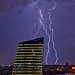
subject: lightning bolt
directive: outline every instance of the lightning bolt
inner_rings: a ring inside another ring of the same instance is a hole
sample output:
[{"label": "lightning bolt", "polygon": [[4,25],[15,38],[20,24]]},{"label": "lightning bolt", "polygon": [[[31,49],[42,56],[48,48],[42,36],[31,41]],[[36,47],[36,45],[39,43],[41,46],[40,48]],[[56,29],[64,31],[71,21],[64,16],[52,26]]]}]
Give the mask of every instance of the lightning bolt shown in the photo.
[{"label": "lightning bolt", "polygon": [[[53,38],[54,38],[53,35],[54,35],[53,30],[51,26],[52,23],[51,18],[51,11],[55,9],[56,7],[56,2],[54,6],[54,7],[49,9],[48,15],[49,13],[49,20],[50,22],[49,27],[51,32],[52,30],[52,36],[51,40],[52,38],[53,49],[55,53],[56,61],[55,59],[55,64],[59,63],[58,62],[58,58],[57,51],[55,47],[55,44]],[[47,60],[48,58],[49,51],[49,47],[48,47],[48,51],[46,57],[46,64],[48,64]],[[50,39],[50,35],[49,38],[48,45],[49,46]]]},{"label": "lightning bolt", "polygon": [[42,20],[43,20],[43,17],[41,9],[39,9],[40,13],[40,18],[41,16],[40,21],[40,23],[43,27],[44,31],[45,29],[46,34],[49,38],[48,43],[48,49],[46,57],[46,64],[48,64],[47,60],[49,51],[49,47],[50,39],[50,33],[49,35],[47,30],[48,29],[46,29],[44,24]]},{"label": "lightning bolt", "polygon": [[37,32],[35,34],[33,38],[34,39],[37,34],[38,34],[41,27],[41,25],[40,25]]},{"label": "lightning bolt", "polygon": [[[34,25],[31,30],[32,30],[35,28],[36,24],[34,24]],[[34,32],[31,31],[31,38],[33,38],[32,33]],[[34,38],[36,36],[35,34]]]},{"label": "lightning bolt", "polygon": [[39,9],[40,15],[40,21],[39,19],[40,24],[38,28],[38,30],[35,34],[33,38],[35,38],[35,37],[39,32],[40,29],[43,24],[43,20],[42,22],[43,16],[41,10],[42,9]]},{"label": "lightning bolt", "polygon": [[48,55],[50,50],[50,46],[49,48],[51,40],[52,42],[52,46],[55,53],[56,61],[55,59],[55,64],[59,63],[58,62],[58,58],[57,51],[55,47],[55,44],[53,38],[54,38],[53,35],[53,33],[54,35],[53,30],[51,26],[52,23],[51,18],[51,11],[53,11],[56,7],[56,2],[54,6],[54,7],[49,9],[48,16],[49,14],[49,21],[50,21],[49,25],[49,29],[52,33],[52,38],[51,35],[47,32],[49,31],[45,28],[45,24],[43,22],[43,17],[42,10],[40,8],[39,11],[40,16],[39,20],[40,24],[38,28],[38,30],[35,34],[33,38],[35,38],[36,35],[39,34],[39,31],[41,27],[42,27],[49,39],[48,40],[48,50],[46,56],[46,63],[48,66]]}]

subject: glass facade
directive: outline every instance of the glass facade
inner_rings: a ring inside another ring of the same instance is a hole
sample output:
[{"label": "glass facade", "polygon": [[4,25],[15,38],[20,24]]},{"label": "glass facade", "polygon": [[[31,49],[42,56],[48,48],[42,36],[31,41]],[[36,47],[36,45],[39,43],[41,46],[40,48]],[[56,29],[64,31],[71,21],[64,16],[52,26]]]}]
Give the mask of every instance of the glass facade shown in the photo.
[{"label": "glass facade", "polygon": [[17,49],[16,56],[13,67],[12,75],[42,75],[42,69],[43,55],[43,50],[44,46],[43,48],[44,44],[44,38],[42,37],[43,38],[39,38],[28,41],[18,43],[18,48]]}]

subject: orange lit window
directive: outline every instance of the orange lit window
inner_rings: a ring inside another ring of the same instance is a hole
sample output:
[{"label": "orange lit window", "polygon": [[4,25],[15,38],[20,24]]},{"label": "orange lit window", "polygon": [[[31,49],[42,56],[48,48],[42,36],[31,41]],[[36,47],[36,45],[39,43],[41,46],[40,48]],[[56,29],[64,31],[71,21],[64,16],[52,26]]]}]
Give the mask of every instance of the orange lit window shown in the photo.
[{"label": "orange lit window", "polygon": [[75,67],[72,67],[72,70],[75,70]]}]

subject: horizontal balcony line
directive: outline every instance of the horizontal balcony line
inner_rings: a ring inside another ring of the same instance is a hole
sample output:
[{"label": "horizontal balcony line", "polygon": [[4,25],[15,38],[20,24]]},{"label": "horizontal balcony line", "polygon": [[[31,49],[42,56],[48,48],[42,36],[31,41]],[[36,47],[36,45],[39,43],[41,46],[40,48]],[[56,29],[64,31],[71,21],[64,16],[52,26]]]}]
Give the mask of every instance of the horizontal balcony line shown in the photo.
[{"label": "horizontal balcony line", "polygon": [[36,51],[32,52],[16,52],[19,53],[39,53],[37,54],[43,53],[43,51],[37,52],[39,51],[35,52]]},{"label": "horizontal balcony line", "polygon": [[32,69],[36,67],[39,68],[43,68],[42,64],[41,66],[30,66],[29,64],[27,68],[27,66],[23,68],[22,67],[18,68],[13,67],[13,69],[22,70],[23,69],[24,70],[28,68]]},{"label": "horizontal balcony line", "polygon": [[37,47],[33,47],[29,46],[31,47],[17,47],[20,48],[42,48],[44,47],[39,47],[35,46]]},{"label": "horizontal balcony line", "polygon": [[23,46],[26,45],[45,45],[43,44],[18,44],[18,46],[23,45]]},{"label": "horizontal balcony line", "polygon": [[39,57],[44,55],[15,55],[18,56],[39,56]]},{"label": "horizontal balcony line", "polygon": [[[23,48],[25,49],[21,48],[20,50],[26,50],[28,49]],[[37,48],[34,50],[43,50],[41,49],[37,49]],[[29,48],[28,50],[29,50],[33,50]],[[17,49],[19,50],[18,47]]]},{"label": "horizontal balcony line", "polygon": [[35,60],[14,60],[17,61],[29,61],[27,62],[34,61],[43,61],[41,60],[37,60],[33,59]]},{"label": "horizontal balcony line", "polygon": [[29,59],[32,60],[33,59],[38,60],[43,59],[43,57],[42,55],[40,56],[41,55],[37,56],[33,57],[35,56],[27,56],[29,55],[22,57],[24,56],[16,56],[15,60],[16,59],[21,59],[19,60],[23,59],[26,60],[24,59],[29,60]]}]

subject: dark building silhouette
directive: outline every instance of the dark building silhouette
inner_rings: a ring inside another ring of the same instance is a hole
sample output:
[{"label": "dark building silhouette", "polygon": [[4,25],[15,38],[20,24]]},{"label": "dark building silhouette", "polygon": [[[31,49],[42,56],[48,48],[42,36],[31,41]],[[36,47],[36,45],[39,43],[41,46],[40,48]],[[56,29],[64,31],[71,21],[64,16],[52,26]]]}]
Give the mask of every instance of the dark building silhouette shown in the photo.
[{"label": "dark building silhouette", "polygon": [[12,75],[44,75],[42,73],[42,69],[43,55],[43,50],[44,42],[44,38],[42,37],[43,38],[39,38],[27,41],[18,43],[18,48],[17,49],[16,56],[13,67]]},{"label": "dark building silhouette", "polygon": [[75,65],[43,65],[43,75],[54,75],[58,74],[71,75],[75,75]]},{"label": "dark building silhouette", "polygon": [[12,66],[4,66],[0,65],[0,75],[12,75]]}]

